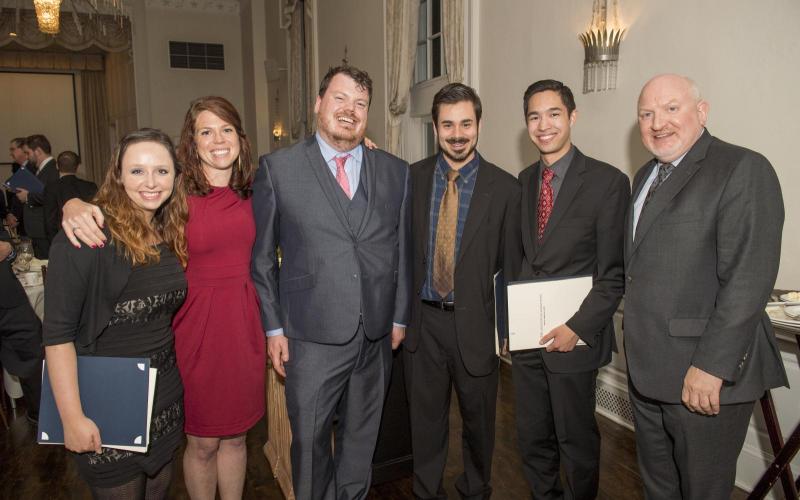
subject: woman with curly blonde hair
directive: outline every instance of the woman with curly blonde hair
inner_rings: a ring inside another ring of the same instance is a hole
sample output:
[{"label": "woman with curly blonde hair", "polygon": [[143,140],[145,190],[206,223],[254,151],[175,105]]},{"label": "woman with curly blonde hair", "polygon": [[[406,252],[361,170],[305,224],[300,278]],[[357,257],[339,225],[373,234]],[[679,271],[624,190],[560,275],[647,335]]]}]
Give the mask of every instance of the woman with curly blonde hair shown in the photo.
[{"label": "woman with curly blonde hair", "polygon": [[[63,232],[57,235],[51,248],[45,299],[45,318],[43,332],[48,371],[64,431],[65,447],[72,452],[80,473],[97,499],[166,498],[170,481],[173,457],[183,438],[183,389],[176,363],[172,318],[185,299],[186,285],[183,268],[188,260],[184,229],[187,216],[185,194],[175,151],[170,138],[162,132],[154,129],[142,129],[125,135],[116,148],[104,182],[94,200],[105,215],[105,233],[108,243],[98,250],[71,246]],[[102,435],[93,421],[84,415],[79,394],[76,356],[148,357],[158,372],[150,429],[150,443],[146,454],[102,447]]]},{"label": "woman with curly blonde hair", "polygon": [[[208,96],[193,100],[185,117],[177,154],[184,171],[183,182],[188,195],[188,221],[186,225],[188,294],[185,303],[174,319],[177,359],[185,389],[185,401],[187,445],[183,460],[183,470],[188,493],[195,500],[214,499],[217,489],[222,500],[241,498],[244,486],[247,456],[245,433],[263,417],[265,409],[266,340],[261,325],[258,299],[250,274],[252,248],[256,237],[251,197],[255,166],[252,161],[249,141],[242,127],[240,115],[231,103],[222,97]],[[76,245],[74,225],[78,236],[86,244],[102,244],[94,218],[102,222],[103,211],[77,200],[70,200],[64,208],[64,230]]]}]

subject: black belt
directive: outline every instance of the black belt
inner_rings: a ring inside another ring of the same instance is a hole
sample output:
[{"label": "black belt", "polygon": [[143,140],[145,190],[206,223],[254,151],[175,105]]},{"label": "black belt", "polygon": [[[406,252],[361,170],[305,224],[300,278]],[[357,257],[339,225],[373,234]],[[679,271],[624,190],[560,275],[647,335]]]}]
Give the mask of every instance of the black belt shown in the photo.
[{"label": "black belt", "polygon": [[455,302],[435,301],[422,299],[422,303],[428,306],[444,311],[453,312],[455,307]]}]

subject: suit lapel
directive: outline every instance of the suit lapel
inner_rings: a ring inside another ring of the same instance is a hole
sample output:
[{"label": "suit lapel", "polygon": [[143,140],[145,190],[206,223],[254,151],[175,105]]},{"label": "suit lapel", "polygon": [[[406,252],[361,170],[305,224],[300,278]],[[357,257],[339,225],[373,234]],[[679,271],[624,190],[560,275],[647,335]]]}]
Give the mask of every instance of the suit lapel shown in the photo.
[{"label": "suit lapel", "polygon": [[521,225],[523,245],[525,249],[525,255],[529,257],[530,262],[532,263],[537,245],[534,236],[534,231],[536,216],[536,204],[538,200],[538,183],[534,181],[539,177],[540,167],[538,161],[524,174],[520,176],[520,181],[522,185],[522,197],[521,201],[522,205]]},{"label": "suit lapel", "polygon": [[423,163],[418,166],[420,179],[418,190],[412,190],[412,195],[414,211],[414,220],[423,222],[415,226],[422,228],[422,234],[415,235],[417,252],[427,258],[428,244],[431,227],[430,226],[430,217],[431,201],[433,185],[433,179],[437,156],[432,156],[433,160]]},{"label": "suit lapel", "polygon": [[493,188],[493,173],[489,167],[484,165],[482,157],[478,169],[476,182],[470,202],[468,212],[463,231],[459,248],[459,253],[456,260],[456,268],[470,243],[474,238],[480,228],[482,222],[488,212],[491,200],[491,195]]},{"label": "suit lapel", "polygon": [[652,196],[647,206],[642,209],[636,229],[635,238],[632,245],[631,254],[635,253],[642,240],[657,218],[702,166],[702,162],[705,157],[712,138],[706,130],[680,163]]},{"label": "suit lapel", "polygon": [[330,180],[331,174],[316,142],[315,135],[307,139],[305,151],[308,161],[307,166],[311,169],[331,207],[333,212],[342,225],[348,232],[352,232],[349,225],[345,211],[338,199],[334,188],[339,186]]},{"label": "suit lapel", "polygon": [[563,180],[557,196],[549,219],[542,238],[539,242],[539,246],[544,246],[547,242],[572,202],[583,183],[583,174],[585,171],[585,158],[576,148],[574,156]]},{"label": "suit lapel", "polygon": [[361,182],[365,183],[368,203],[367,208],[358,230],[355,236],[360,237],[375,207],[377,195],[376,191],[377,183],[376,179],[377,175],[377,170],[376,159],[373,151],[362,145],[362,165]]},{"label": "suit lapel", "polygon": [[655,160],[651,160],[649,163],[644,165],[639,171],[634,179],[633,192],[630,204],[626,214],[626,236],[624,240],[624,244],[625,260],[628,260],[632,252],[633,243],[632,236],[634,233],[634,221],[635,203],[639,196],[643,188],[653,169],[657,164]]}]

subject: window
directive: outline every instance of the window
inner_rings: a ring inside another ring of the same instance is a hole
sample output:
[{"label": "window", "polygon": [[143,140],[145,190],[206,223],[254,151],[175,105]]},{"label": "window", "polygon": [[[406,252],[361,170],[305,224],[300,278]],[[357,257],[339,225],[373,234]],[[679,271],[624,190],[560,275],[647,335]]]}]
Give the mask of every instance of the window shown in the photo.
[{"label": "window", "polygon": [[442,11],[441,0],[420,0],[419,9],[419,18],[416,51],[415,84],[441,76],[445,73],[441,26]]},{"label": "window", "polygon": [[428,157],[433,155],[438,152],[438,146],[434,132],[434,127],[432,121],[424,121],[423,124],[423,149],[424,153],[423,157]]},{"label": "window", "polygon": [[170,67],[184,69],[225,70],[224,59],[224,48],[222,44],[215,44],[199,43],[176,41],[169,41],[169,47]]}]

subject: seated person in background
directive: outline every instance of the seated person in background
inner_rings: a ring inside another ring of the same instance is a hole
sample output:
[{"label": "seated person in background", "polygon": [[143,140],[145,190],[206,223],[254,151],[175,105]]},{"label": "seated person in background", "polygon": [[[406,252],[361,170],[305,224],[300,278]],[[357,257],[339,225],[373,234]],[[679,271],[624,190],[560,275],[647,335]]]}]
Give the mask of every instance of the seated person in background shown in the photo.
[{"label": "seated person in background", "polygon": [[[96,201],[105,215],[107,244],[96,250],[86,246],[75,248],[61,232],[53,241],[45,293],[45,319],[43,332],[48,371],[64,431],[65,447],[72,452],[80,475],[89,485],[95,499],[158,499],[167,498],[174,454],[183,441],[183,387],[177,367],[171,319],[185,298],[186,284],[183,269],[187,260],[184,226],[186,221],[186,197],[180,182],[180,169],[172,142],[165,133],[153,129],[140,129],[124,136],[116,149]],[[102,435],[95,423],[84,415],[80,400],[77,373],[77,356],[148,357],[158,372],[150,428],[150,444],[146,454],[102,447]]]},{"label": "seated person in background", "polygon": [[64,151],[57,156],[57,164],[59,176],[58,181],[47,185],[44,192],[44,203],[47,237],[52,244],[53,239],[60,229],[62,214],[62,207],[67,200],[74,198],[79,198],[84,201],[90,201],[97,192],[97,184],[82,179],[75,175],[81,163],[81,157],[73,151]]},{"label": "seated person in background", "polygon": [[41,371],[43,354],[41,344],[42,340],[41,323],[35,313],[21,284],[14,275],[11,265],[14,259],[13,246],[7,240],[9,235],[0,228],[0,292],[0,354],[0,363],[11,374],[19,377],[27,409],[27,419],[35,423],[38,419],[39,403],[41,388]]}]

